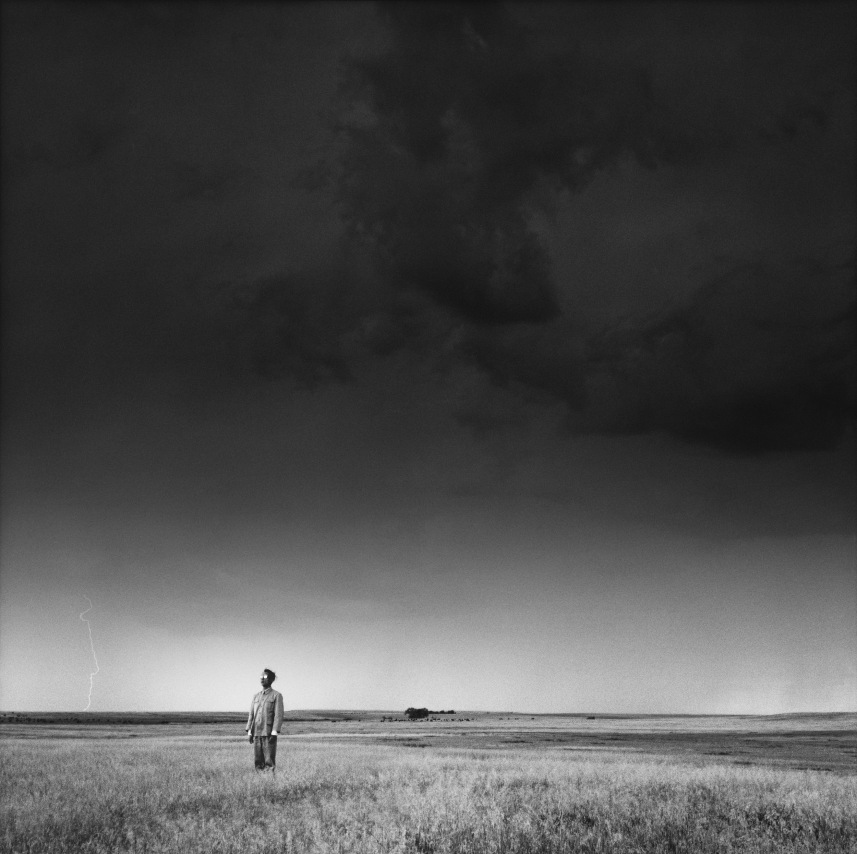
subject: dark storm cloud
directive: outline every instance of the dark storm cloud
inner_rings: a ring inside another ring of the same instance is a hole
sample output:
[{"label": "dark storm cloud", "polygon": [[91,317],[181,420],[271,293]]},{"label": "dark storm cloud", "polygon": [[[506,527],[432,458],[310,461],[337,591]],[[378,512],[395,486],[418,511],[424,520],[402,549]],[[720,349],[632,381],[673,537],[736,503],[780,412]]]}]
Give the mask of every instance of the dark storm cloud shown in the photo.
[{"label": "dark storm cloud", "polygon": [[365,309],[358,301],[361,283],[352,272],[336,268],[330,270],[267,276],[242,285],[232,282],[219,286],[221,309],[215,314],[217,325],[215,335],[221,341],[224,352],[236,361],[235,367],[249,369],[262,376],[270,378],[291,377],[308,388],[329,380],[344,382],[353,379],[347,358],[354,353],[348,341],[359,336]]},{"label": "dark storm cloud", "polygon": [[377,55],[352,59],[346,69],[348,85],[344,95],[359,104],[342,123],[347,141],[339,179],[340,198],[350,231],[373,249],[380,272],[400,287],[415,286],[472,323],[548,321],[560,313],[544,245],[528,220],[542,181],[578,190],[599,170],[627,152],[651,157],[645,125],[650,99],[645,74],[615,70],[599,75],[573,54],[546,54],[533,50],[525,34],[502,7],[493,5],[395,4],[381,7],[389,26],[389,44]]},{"label": "dark storm cloud", "polygon": [[383,48],[345,63],[341,125],[346,144],[339,170],[339,197],[351,232],[373,250],[378,268],[398,287],[416,286],[472,323],[547,322],[562,311],[544,243],[532,223],[533,214],[550,208],[559,193],[579,193],[600,173],[630,157],[650,170],[665,164],[699,165],[715,158],[744,156],[747,145],[761,139],[773,144],[827,126],[837,95],[850,83],[843,71],[854,58],[834,31],[841,10],[813,15],[802,8],[783,23],[754,14],[735,17],[708,7],[697,14],[659,5],[618,6],[621,16],[576,4],[523,6],[400,3],[380,6],[387,29]]},{"label": "dark storm cloud", "polygon": [[501,387],[508,387],[513,384],[556,399],[576,410],[584,403],[584,384],[582,339],[572,325],[563,318],[549,324],[518,324],[506,328],[487,330],[483,327],[476,327],[463,336],[457,351],[462,358],[479,366]]},{"label": "dark storm cloud", "polygon": [[700,288],[688,306],[641,326],[620,326],[606,331],[587,342],[587,405],[581,416],[570,418],[575,430],[631,433],[663,430],[690,441],[748,454],[769,450],[824,449],[834,447],[855,413],[855,299],[852,263],[827,267],[812,262],[797,270],[779,270],[759,265],[742,266]]},{"label": "dark storm cloud", "polygon": [[[699,271],[657,321],[634,316],[593,336],[578,317],[576,283],[558,275],[545,235],[552,207],[585,193],[595,179],[631,164],[637,175],[667,168],[686,176],[764,149],[842,134],[842,102],[853,89],[853,51],[838,34],[843,16],[801,10],[801,15],[694,13],[665,6],[468,5],[420,4],[381,5],[379,38],[342,64],[334,193],[295,189],[305,138],[314,146],[324,135],[316,115],[333,86],[332,67],[345,42],[320,50],[335,21],[346,14],[371,16],[371,6],[324,7],[319,21],[302,7],[257,7],[251,16],[232,6],[85,6],[80,17],[68,7],[15,7],[16,40],[5,40],[3,175],[12,191],[4,204],[8,290],[3,303],[16,320],[5,336],[5,367],[26,395],[34,380],[74,396],[87,387],[106,396],[145,377],[188,376],[200,395],[254,375],[313,385],[362,380],[366,359],[384,360],[406,351],[449,380],[452,415],[480,434],[521,422],[523,407],[562,405],[571,432],[667,432],[685,440],[735,451],[828,447],[853,413],[853,293],[830,263],[799,271],[743,263],[717,282]],[[790,176],[785,167],[747,203],[776,220],[783,182],[811,181],[826,162],[810,144],[806,169]],[[292,22],[310,36],[280,50]],[[348,241],[336,245],[335,203],[343,215]],[[834,161],[835,174],[853,178],[851,162]],[[329,89],[308,87],[323,71],[330,78]],[[613,235],[603,234],[600,252],[613,252]],[[482,393],[479,382],[510,394]]]},{"label": "dark storm cloud", "polygon": [[[339,180],[340,199],[351,234],[369,252],[382,279],[393,289],[416,288],[450,313],[446,322],[435,314],[409,317],[412,328],[447,323],[443,358],[478,366],[495,383],[567,405],[571,432],[633,433],[663,430],[684,440],[735,452],[831,447],[838,440],[854,409],[853,289],[847,273],[820,262],[803,269],[773,269],[747,262],[714,282],[701,281],[691,300],[654,320],[637,318],[586,339],[574,319],[574,283],[564,287],[565,305],[532,217],[561,192],[579,194],[596,175],[631,157],[642,167],[711,168],[712,163],[751,161],[760,144],[773,146],[824,133],[843,91],[852,91],[853,53],[832,32],[839,9],[830,18],[805,11],[766,32],[764,16],[752,15],[734,27],[715,15],[709,44],[705,37],[706,17],[659,14],[648,6],[638,33],[615,43],[616,57],[598,57],[567,42],[551,50],[528,35],[506,7],[445,4],[398,4],[382,8],[389,40],[375,56],[353,59],[347,67],[348,116],[342,122],[346,143]],[[480,432],[509,419],[465,405],[458,417]],[[660,56],[639,46],[646,36],[693,36]],[[598,22],[574,6],[584,44],[587,31],[599,45]],[[413,336],[386,336],[388,350],[413,344]],[[717,49],[733,58],[721,70]],[[770,77],[786,58],[779,77]],[[759,45],[745,44],[758,33]]]},{"label": "dark storm cloud", "polygon": [[[322,310],[326,284],[315,294],[293,281],[304,260],[322,255],[328,231],[304,193],[284,193],[305,145],[312,146],[322,131],[314,113],[333,87],[337,48],[326,41],[357,11],[331,5],[316,14],[309,7],[188,4],[9,4],[3,5],[3,277],[5,397],[61,415],[60,399],[76,410],[146,382],[170,388],[183,381],[199,395],[212,394],[250,366],[279,376],[291,369],[305,383],[315,376],[340,375],[333,340],[348,324],[311,324]],[[271,328],[281,326],[288,350],[278,360],[270,356]],[[263,296],[271,278],[282,282],[285,293],[276,299]],[[233,297],[225,300],[214,283],[235,282]],[[245,321],[255,303],[258,330],[251,335]],[[292,341],[296,312],[307,325]],[[259,284],[252,296],[245,282]]]},{"label": "dark storm cloud", "polygon": [[[797,269],[745,264],[701,286],[687,304],[649,319],[627,318],[587,338],[563,318],[547,324],[524,324],[492,330],[476,327],[460,337],[456,351],[461,360],[478,365],[497,385],[530,395],[533,402],[559,402],[567,407],[566,429],[573,434],[634,434],[661,431],[683,440],[741,454],[781,450],[813,450],[834,448],[855,415],[855,300],[853,264],[826,264],[814,260]],[[493,402],[483,414],[476,403],[463,407],[459,419],[483,433],[493,422],[502,427],[508,418],[499,417]]]}]

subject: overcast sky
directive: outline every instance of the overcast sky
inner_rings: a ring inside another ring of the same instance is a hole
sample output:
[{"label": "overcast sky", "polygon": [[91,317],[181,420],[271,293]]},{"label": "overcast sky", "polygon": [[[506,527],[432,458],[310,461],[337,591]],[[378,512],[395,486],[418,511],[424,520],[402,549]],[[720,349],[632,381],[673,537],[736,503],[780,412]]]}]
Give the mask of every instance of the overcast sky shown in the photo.
[{"label": "overcast sky", "polygon": [[533,711],[769,713],[857,709],[857,572],[855,568],[855,9],[849,4],[218,4],[8,3],[2,5],[2,561],[0,565],[0,709],[19,710],[236,710],[248,705],[263,667],[275,669],[287,708],[441,708]]}]

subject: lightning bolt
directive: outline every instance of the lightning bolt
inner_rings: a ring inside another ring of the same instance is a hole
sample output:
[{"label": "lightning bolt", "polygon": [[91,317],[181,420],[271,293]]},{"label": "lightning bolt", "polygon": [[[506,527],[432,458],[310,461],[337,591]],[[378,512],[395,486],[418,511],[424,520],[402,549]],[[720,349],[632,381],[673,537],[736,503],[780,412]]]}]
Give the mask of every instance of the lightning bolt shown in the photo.
[{"label": "lightning bolt", "polygon": [[94,676],[99,672],[99,667],[95,651],[90,621],[83,616],[94,608],[92,603],[88,596],[84,595],[90,607],[83,611],[79,616],[81,621],[86,622],[88,629],[91,649],[96,669],[95,671],[90,673],[90,680],[88,702],[84,711],[88,711],[90,707]]}]

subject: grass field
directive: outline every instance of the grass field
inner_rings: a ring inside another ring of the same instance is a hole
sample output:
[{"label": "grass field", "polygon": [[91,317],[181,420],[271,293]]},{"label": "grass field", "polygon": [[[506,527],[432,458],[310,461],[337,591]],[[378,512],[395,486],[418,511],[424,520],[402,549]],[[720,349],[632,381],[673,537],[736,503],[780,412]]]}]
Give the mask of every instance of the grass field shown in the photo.
[{"label": "grass field", "polygon": [[520,852],[857,852],[857,777],[853,715],[774,718],[676,718],[483,715],[426,723],[380,722],[380,713],[328,713],[294,715],[280,741],[277,776],[255,774],[240,716],[93,716],[86,723],[69,716],[27,716],[0,719],[0,851],[22,852]]}]

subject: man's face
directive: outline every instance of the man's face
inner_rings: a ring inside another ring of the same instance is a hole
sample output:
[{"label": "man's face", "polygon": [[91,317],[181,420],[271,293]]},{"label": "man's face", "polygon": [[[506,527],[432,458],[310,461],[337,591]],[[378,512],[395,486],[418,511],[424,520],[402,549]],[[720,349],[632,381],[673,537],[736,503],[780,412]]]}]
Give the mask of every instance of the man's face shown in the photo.
[{"label": "man's face", "polygon": [[270,687],[271,681],[270,677],[268,673],[263,672],[261,676],[261,684],[264,690]]}]

